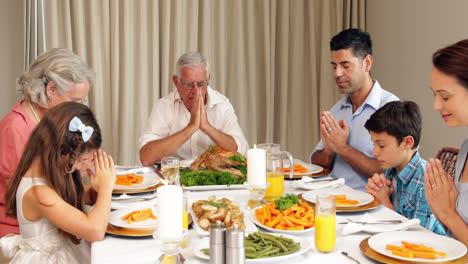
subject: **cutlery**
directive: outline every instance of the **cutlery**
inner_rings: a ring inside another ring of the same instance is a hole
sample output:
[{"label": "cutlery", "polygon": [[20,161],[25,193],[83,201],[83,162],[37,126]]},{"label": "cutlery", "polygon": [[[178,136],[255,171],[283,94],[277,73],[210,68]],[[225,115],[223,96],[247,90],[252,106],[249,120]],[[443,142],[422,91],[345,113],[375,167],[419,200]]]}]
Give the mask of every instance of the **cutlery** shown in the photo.
[{"label": "cutlery", "polygon": [[112,197],[112,200],[115,201],[141,201],[154,199],[157,195],[157,194],[155,191],[153,194],[145,196],[132,196],[125,194],[123,194],[117,197]]},{"label": "cutlery", "polygon": [[151,165],[151,167],[153,170],[158,176],[160,178],[166,182],[166,183],[168,182],[165,178],[161,172],[158,167],[158,164],[153,164],[155,165]]},{"label": "cutlery", "polygon": [[350,256],[347,252],[343,251],[342,250],[341,254],[352,260],[358,264],[360,264],[360,262],[354,258]]},{"label": "cutlery", "polygon": [[324,182],[337,180],[334,178],[326,178],[328,179],[323,179],[313,180],[306,182],[302,182],[305,184],[311,184],[319,182]]},{"label": "cutlery", "polygon": [[364,221],[353,221],[348,219],[348,221],[346,222],[340,222],[339,224],[355,223],[360,224],[389,224],[393,223],[396,224],[404,222],[401,220],[382,220]]}]

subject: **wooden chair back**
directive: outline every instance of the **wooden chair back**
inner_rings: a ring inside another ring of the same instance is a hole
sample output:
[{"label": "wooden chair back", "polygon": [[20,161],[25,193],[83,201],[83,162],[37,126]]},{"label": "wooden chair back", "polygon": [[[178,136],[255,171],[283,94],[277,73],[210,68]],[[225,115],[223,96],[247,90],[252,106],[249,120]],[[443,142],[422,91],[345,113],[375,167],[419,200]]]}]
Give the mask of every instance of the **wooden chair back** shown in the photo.
[{"label": "wooden chair back", "polygon": [[459,151],[459,149],[458,148],[446,147],[442,147],[438,152],[436,156],[436,158],[440,160],[445,171],[447,173],[452,176],[452,179],[456,178],[455,177],[456,163]]}]

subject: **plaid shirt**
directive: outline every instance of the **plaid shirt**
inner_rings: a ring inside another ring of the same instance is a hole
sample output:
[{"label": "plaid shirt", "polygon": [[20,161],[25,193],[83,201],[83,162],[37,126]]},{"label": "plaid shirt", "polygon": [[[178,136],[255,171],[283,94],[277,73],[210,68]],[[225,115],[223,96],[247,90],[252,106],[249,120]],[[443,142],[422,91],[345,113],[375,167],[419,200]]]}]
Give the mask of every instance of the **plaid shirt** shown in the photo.
[{"label": "plaid shirt", "polygon": [[417,150],[411,161],[398,174],[395,168],[384,170],[384,173],[387,179],[392,180],[396,176],[397,187],[392,194],[392,196],[396,195],[397,204],[395,210],[398,213],[410,219],[417,218],[421,220],[420,224],[429,230],[439,234],[446,235],[444,227],[436,218],[430,209],[426,200],[423,175],[426,170],[426,165],[427,161],[421,158]]}]

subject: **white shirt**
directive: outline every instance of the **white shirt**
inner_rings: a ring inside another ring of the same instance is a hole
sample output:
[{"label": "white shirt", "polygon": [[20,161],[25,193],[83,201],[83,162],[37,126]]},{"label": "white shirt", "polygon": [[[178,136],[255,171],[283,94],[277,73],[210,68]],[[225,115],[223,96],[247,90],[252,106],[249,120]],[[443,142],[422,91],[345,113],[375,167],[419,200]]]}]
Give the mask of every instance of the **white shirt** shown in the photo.
[{"label": "white shirt", "polygon": [[[143,135],[139,138],[140,149],[146,144],[151,141],[165,138],[182,130],[187,126],[190,120],[191,114],[182,101],[177,90],[176,90],[155,102],[150,116],[148,120],[148,125]],[[228,98],[208,86],[207,89],[207,102],[205,106],[208,121],[215,128],[224,133],[233,137],[238,147],[238,152],[245,155],[248,148],[248,143],[238,123],[238,119],[234,109]],[[173,155],[182,159],[195,159],[201,154],[210,146],[215,144],[213,140],[201,130],[197,130],[191,137],[180,146]]]}]

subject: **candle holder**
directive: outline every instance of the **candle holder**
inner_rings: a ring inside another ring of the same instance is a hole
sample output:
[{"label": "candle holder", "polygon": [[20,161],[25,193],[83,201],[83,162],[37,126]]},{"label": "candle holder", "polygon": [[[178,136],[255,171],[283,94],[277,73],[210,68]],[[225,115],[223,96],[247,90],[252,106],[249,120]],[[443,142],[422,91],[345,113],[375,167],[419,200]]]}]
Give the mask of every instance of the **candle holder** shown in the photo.
[{"label": "candle holder", "polygon": [[250,198],[248,202],[248,205],[249,209],[253,209],[266,203],[263,198],[264,196],[265,190],[269,187],[270,183],[266,182],[265,184],[261,185],[249,185],[248,183],[248,189],[250,193]]},{"label": "candle holder", "polygon": [[182,243],[188,238],[188,231],[183,229],[183,236],[178,239],[168,239],[162,238],[158,236],[158,231],[153,232],[153,238],[158,241],[161,245],[161,251],[162,253],[155,263],[156,264],[182,264],[185,262],[185,258],[183,256],[180,252]]}]

